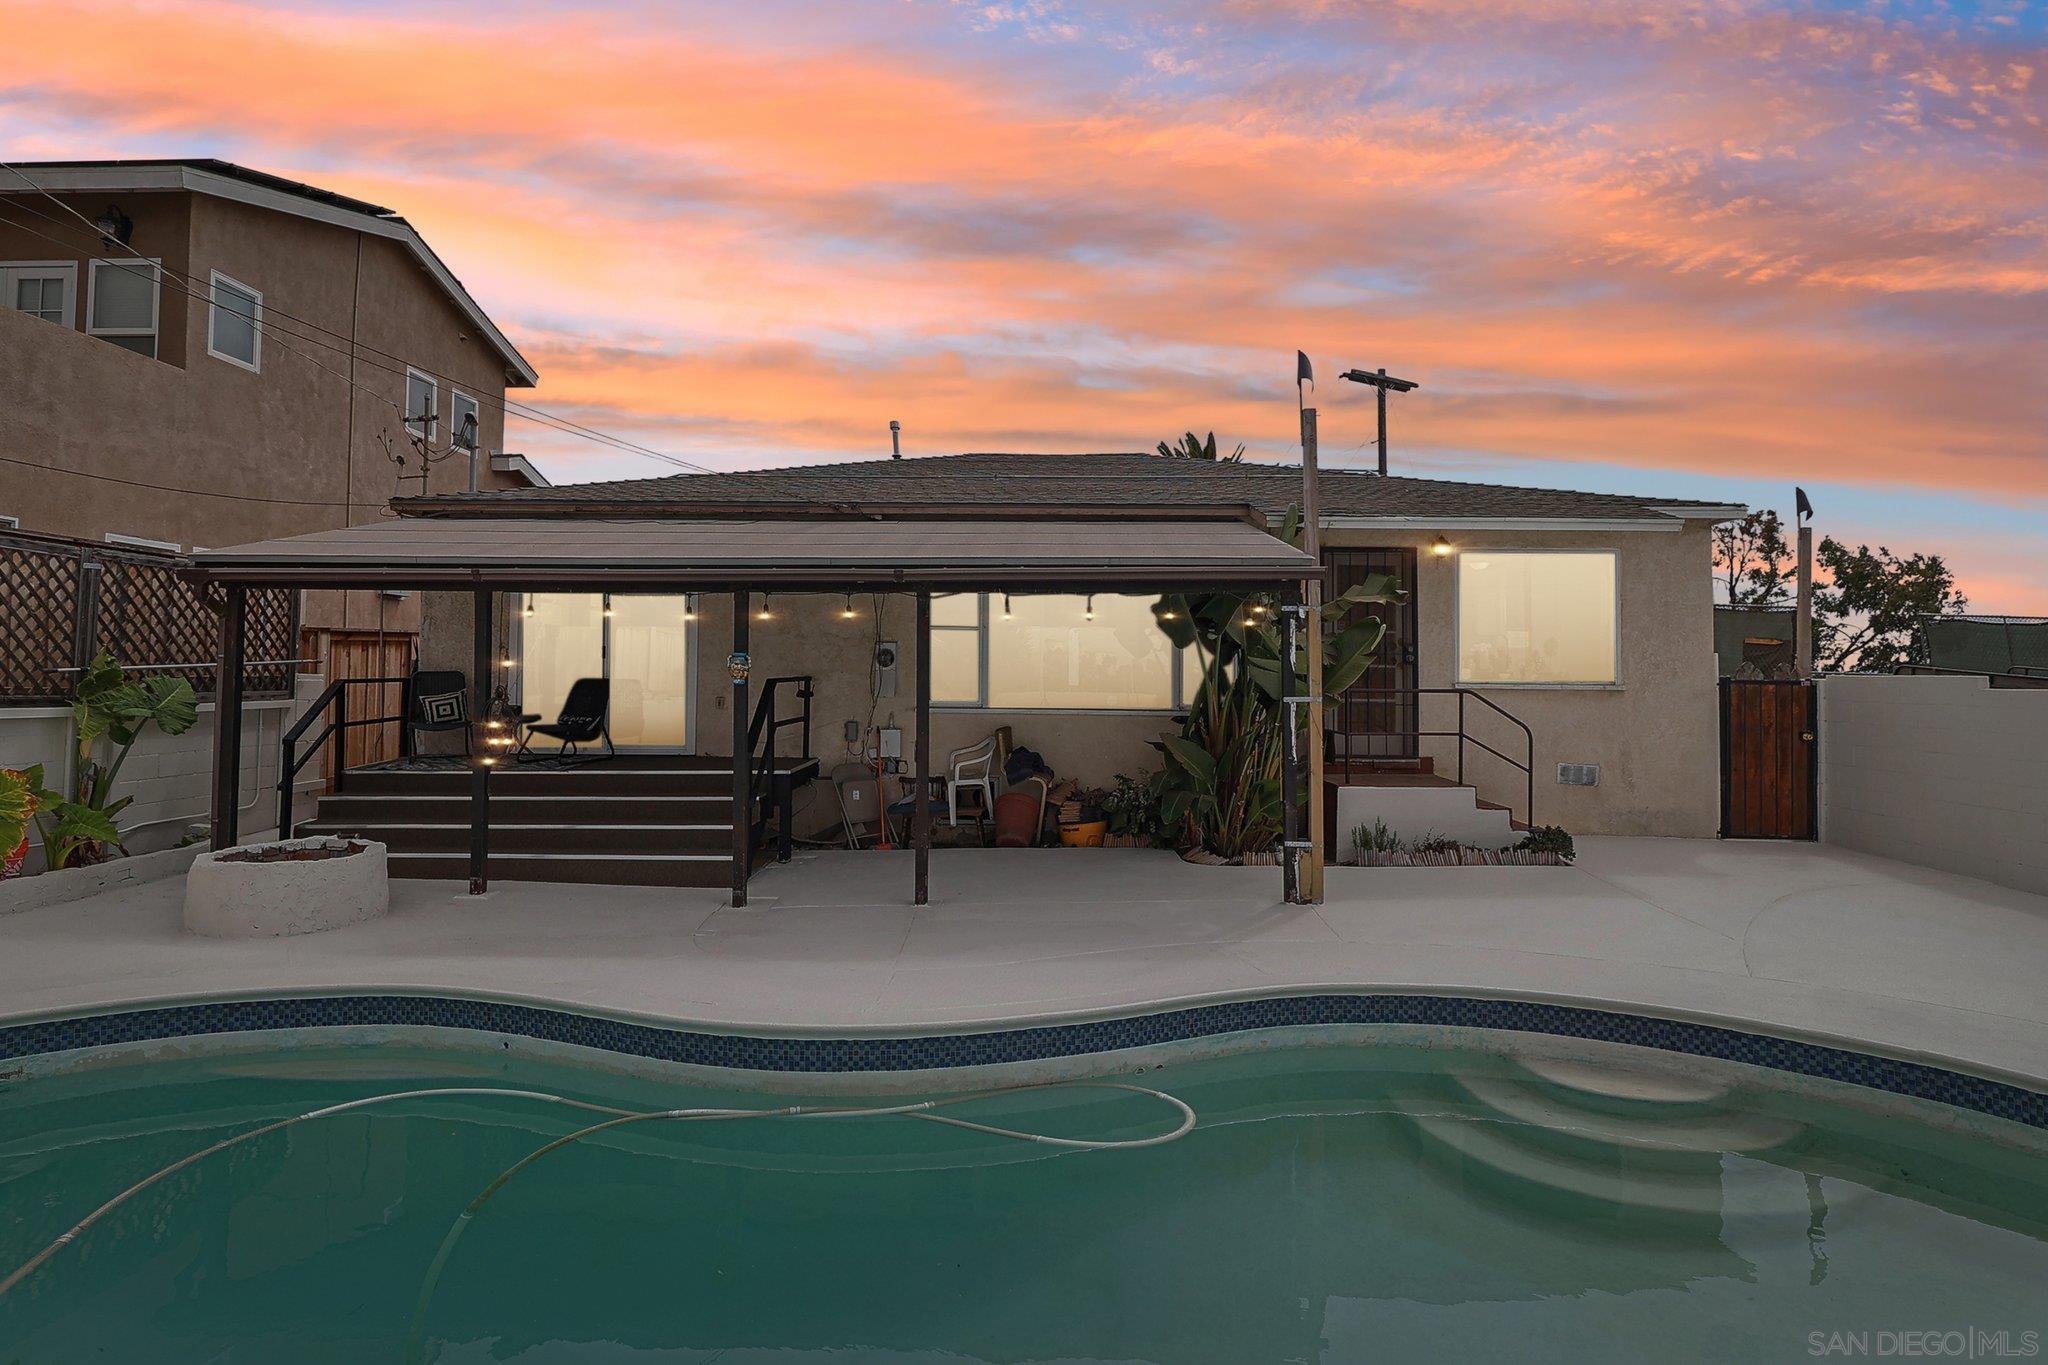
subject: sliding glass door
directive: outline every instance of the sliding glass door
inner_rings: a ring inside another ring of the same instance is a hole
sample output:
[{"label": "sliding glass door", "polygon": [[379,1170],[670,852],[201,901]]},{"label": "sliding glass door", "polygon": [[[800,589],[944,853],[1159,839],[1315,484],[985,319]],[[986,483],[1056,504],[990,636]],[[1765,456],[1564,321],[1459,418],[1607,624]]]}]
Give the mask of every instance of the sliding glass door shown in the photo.
[{"label": "sliding glass door", "polygon": [[523,708],[553,721],[576,679],[605,676],[611,680],[609,729],[618,748],[682,752],[692,751],[690,688],[694,639],[685,596],[658,595],[532,594],[525,599],[520,622]]}]

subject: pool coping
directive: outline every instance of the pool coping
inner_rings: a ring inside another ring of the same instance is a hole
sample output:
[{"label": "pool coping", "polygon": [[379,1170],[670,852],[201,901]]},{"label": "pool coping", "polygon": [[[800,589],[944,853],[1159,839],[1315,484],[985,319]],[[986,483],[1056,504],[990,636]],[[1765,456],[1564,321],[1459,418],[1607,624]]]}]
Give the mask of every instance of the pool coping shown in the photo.
[{"label": "pool coping", "polygon": [[1056,1061],[1283,1029],[1351,1025],[1479,1029],[1633,1046],[1841,1082],[2048,1130],[2048,1095],[2035,1081],[1945,1058],[1892,1055],[1875,1044],[1785,1030],[1760,1031],[1754,1022],[1510,993],[1471,993],[1362,987],[1237,992],[1129,1007],[920,1031],[917,1026],[796,1030],[746,1029],[674,1019],[602,1013],[556,1001],[463,991],[335,989],[139,1001],[117,1007],[0,1020],[0,1063],[127,1044],[283,1030],[382,1027],[444,1028],[503,1035],[727,1072],[830,1076],[885,1075]]}]

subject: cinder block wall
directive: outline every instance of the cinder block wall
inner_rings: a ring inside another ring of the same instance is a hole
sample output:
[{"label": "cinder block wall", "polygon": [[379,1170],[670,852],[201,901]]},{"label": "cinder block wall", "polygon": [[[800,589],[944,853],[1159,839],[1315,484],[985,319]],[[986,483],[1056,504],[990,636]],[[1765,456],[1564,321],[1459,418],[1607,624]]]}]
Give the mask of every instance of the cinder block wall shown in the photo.
[{"label": "cinder block wall", "polygon": [[[210,812],[215,712],[212,702],[202,702],[198,721],[183,734],[171,738],[152,727],[143,734],[121,770],[113,793],[136,798],[117,818],[132,855],[176,846],[191,825],[208,823]],[[295,698],[248,701],[243,710],[240,791],[240,834],[246,843],[276,828],[276,799],[281,737],[326,684],[318,675],[299,675]],[[0,767],[22,769],[41,762],[47,786],[68,792],[74,729],[66,707],[0,707]],[[321,781],[322,758],[316,757],[299,772],[297,818],[310,818]],[[42,869],[41,839],[33,833],[25,871]]]},{"label": "cinder block wall", "polygon": [[1984,678],[1846,675],[1823,678],[1820,684],[1820,833],[1823,841],[2048,895],[2048,689],[1992,688]]}]

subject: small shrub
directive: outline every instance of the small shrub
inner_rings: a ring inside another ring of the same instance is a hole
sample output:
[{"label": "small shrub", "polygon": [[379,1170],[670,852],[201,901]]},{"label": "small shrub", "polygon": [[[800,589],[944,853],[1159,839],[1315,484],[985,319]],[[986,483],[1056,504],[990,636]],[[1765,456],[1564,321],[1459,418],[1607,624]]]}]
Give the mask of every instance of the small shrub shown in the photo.
[{"label": "small shrub", "polygon": [[1512,847],[1518,851],[1554,854],[1564,863],[1573,862],[1575,851],[1572,836],[1560,826],[1543,826],[1534,829]]},{"label": "small shrub", "polygon": [[1432,831],[1409,845],[1406,851],[1412,854],[1425,856],[1442,855],[1458,855],[1463,847],[1455,840]]},{"label": "small shrub", "polygon": [[1370,827],[1361,824],[1354,828],[1351,841],[1355,853],[1360,860],[1372,855],[1391,855],[1401,851],[1402,843],[1396,834],[1388,828],[1383,820],[1376,819]]}]

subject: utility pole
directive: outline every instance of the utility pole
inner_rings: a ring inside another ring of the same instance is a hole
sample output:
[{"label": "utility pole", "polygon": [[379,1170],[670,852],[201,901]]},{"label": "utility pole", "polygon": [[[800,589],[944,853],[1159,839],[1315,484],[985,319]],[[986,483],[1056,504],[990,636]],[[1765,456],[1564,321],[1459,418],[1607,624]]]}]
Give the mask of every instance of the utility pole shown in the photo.
[{"label": "utility pole", "polygon": [[1306,585],[1303,638],[1306,646],[1305,692],[1306,700],[1305,743],[1308,765],[1306,848],[1297,875],[1298,897],[1303,904],[1322,904],[1324,897],[1324,761],[1322,583],[1319,492],[1317,473],[1317,410],[1306,407],[1301,397],[1301,384],[1314,382],[1311,366],[1306,354],[1298,352],[1297,387],[1301,432],[1303,483],[1303,548],[1313,563],[1312,575]]},{"label": "utility pole", "polygon": [[1814,676],[1814,640],[1812,598],[1813,578],[1813,540],[1810,522],[1813,510],[1804,488],[1795,488],[1797,535],[1797,560],[1795,630],[1795,676],[1803,681]]},{"label": "utility pole", "polygon": [[1352,370],[1341,373],[1340,378],[1374,387],[1377,391],[1377,440],[1378,474],[1383,477],[1388,474],[1387,396],[1390,390],[1396,392],[1409,392],[1419,387],[1419,383],[1390,376],[1383,366],[1374,371]]}]

